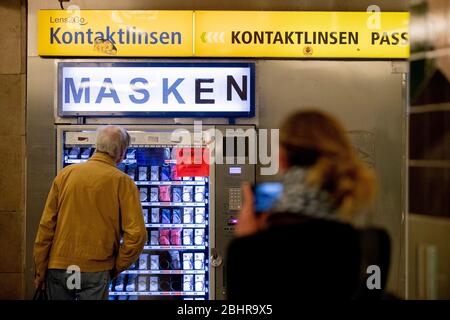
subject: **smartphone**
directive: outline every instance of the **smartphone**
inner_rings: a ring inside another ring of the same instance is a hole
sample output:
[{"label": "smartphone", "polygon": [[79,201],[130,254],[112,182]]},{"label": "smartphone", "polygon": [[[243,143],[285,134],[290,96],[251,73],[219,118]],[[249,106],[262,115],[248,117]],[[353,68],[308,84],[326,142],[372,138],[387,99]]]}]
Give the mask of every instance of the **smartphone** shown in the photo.
[{"label": "smartphone", "polygon": [[276,201],[280,199],[283,193],[283,184],[280,182],[263,182],[265,183],[256,184],[253,188],[255,203],[255,211],[258,215],[258,213],[266,212],[270,211],[273,207],[275,205]]}]

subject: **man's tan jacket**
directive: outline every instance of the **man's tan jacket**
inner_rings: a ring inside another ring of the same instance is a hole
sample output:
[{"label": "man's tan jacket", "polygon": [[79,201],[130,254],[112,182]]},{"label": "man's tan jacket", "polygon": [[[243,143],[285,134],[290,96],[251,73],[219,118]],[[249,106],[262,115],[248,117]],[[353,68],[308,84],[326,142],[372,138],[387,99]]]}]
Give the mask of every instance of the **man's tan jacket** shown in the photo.
[{"label": "man's tan jacket", "polygon": [[[47,269],[66,269],[71,265],[77,265],[84,272],[94,272],[112,270],[119,272],[128,268],[139,256],[147,240],[147,235],[140,203],[139,192],[133,180],[118,169],[110,156],[104,153],[97,152],[86,163],[68,166],[59,173],[54,181],[47,199],[39,227],[34,247],[34,258],[36,270],[36,277],[41,280],[45,279]],[[119,242],[123,236],[123,244]]]}]

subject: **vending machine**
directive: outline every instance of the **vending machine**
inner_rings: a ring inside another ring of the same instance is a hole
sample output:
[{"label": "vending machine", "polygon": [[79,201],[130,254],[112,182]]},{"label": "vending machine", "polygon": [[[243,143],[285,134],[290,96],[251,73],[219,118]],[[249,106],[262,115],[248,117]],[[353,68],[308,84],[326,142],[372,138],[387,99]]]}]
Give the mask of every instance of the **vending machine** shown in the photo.
[{"label": "vending machine", "polygon": [[[110,284],[110,299],[126,300],[145,299],[222,299],[226,297],[226,278],[225,271],[227,245],[233,236],[233,230],[242,200],[240,188],[243,181],[253,182],[255,178],[255,165],[245,161],[250,147],[248,133],[254,130],[254,125],[235,125],[237,117],[254,117],[254,63],[229,63],[105,61],[58,61],[57,66],[57,94],[55,98],[55,120],[57,140],[57,171],[71,165],[88,161],[95,151],[96,131],[99,126],[110,123],[120,123],[130,134],[131,142],[124,161],[117,167],[134,180],[139,191],[143,215],[148,234],[148,240],[139,259]],[[206,118],[218,119],[219,125],[197,123]],[[181,160],[187,154],[193,154],[194,164],[187,164]],[[247,151],[237,160],[237,146],[245,146]],[[191,118],[181,122],[187,125],[175,124],[174,118]],[[195,161],[197,153],[201,155],[199,163]]]},{"label": "vending machine", "polygon": [[[187,170],[177,163],[177,157],[183,148],[179,138],[174,139],[173,133],[177,126],[124,126],[130,134],[131,144],[127,150],[125,160],[117,167],[134,180],[139,191],[144,219],[148,234],[148,240],[139,259],[110,284],[109,293],[111,300],[171,299],[199,300],[224,298],[226,294],[224,271],[224,259],[226,255],[226,246],[232,237],[233,229],[240,206],[240,187],[241,181],[254,181],[254,167],[248,164],[235,165],[203,163]],[[89,125],[57,125],[57,165],[58,171],[67,166],[88,161],[95,151],[96,130],[99,126]],[[223,148],[209,137],[205,130],[201,135],[194,134],[191,128],[184,126],[198,150],[209,157],[216,146]],[[220,176],[220,181],[216,181],[216,175]]]}]

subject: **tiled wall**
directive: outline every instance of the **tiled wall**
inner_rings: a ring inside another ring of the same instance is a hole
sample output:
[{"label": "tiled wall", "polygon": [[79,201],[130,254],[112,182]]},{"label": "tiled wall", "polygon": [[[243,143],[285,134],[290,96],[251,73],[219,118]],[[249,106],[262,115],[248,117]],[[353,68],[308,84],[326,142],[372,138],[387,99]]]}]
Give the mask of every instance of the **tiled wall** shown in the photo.
[{"label": "tiled wall", "polygon": [[0,299],[20,299],[23,295],[22,285],[23,273],[24,230],[25,208],[25,148],[26,60],[26,5],[24,0],[2,0],[0,4],[0,136],[0,269]]}]

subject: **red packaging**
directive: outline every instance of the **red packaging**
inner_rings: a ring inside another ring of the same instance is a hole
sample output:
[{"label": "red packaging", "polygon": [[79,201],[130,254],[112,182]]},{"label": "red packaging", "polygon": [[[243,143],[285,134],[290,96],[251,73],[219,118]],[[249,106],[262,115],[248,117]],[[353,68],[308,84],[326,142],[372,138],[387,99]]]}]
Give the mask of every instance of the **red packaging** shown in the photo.
[{"label": "red packaging", "polygon": [[176,229],[171,229],[170,234],[170,240],[172,245],[181,245],[181,235],[182,229],[178,228]]},{"label": "red packaging", "polygon": [[170,186],[160,186],[159,189],[159,200],[162,202],[169,202],[171,201],[171,197]]},{"label": "red packaging", "polygon": [[170,245],[170,239],[169,241],[170,233],[170,229],[160,229],[159,232],[159,244],[162,245]]}]

